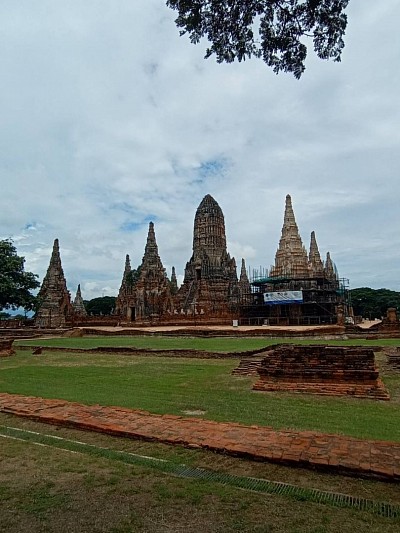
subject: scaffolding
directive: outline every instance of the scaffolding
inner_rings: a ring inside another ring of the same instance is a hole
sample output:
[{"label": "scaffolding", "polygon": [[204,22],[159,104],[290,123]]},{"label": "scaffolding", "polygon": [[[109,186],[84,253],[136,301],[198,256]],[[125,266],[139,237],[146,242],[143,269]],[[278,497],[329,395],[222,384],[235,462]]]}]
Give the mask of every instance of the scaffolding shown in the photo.
[{"label": "scaffolding", "polygon": [[[324,325],[337,323],[338,306],[341,306],[346,320],[351,314],[351,303],[349,299],[349,280],[345,278],[329,278],[323,273],[313,276],[293,276],[288,275],[272,276],[268,275],[268,271],[264,270],[262,276],[254,276],[251,282],[251,292],[240,305],[240,320],[241,324],[266,325]],[[301,301],[287,301],[277,303],[266,301],[265,294],[301,294]]]}]

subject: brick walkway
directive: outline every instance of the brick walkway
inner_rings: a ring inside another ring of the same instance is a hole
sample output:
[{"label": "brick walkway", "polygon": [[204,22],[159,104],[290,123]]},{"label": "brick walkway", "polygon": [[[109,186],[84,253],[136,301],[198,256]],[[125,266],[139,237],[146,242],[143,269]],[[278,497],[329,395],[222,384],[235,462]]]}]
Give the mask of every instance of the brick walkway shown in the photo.
[{"label": "brick walkway", "polygon": [[392,481],[400,481],[400,442],[370,441],[343,436],[306,431],[274,430],[266,427],[246,426],[235,423],[221,423],[199,419],[170,415],[156,415],[143,411],[96,405],[89,406],[62,400],[47,400],[40,398],[0,393],[0,412],[8,413],[33,419],[37,421],[126,437],[143,439],[192,447],[200,447],[218,452],[296,466],[325,469],[334,472],[371,477],[377,477]]}]

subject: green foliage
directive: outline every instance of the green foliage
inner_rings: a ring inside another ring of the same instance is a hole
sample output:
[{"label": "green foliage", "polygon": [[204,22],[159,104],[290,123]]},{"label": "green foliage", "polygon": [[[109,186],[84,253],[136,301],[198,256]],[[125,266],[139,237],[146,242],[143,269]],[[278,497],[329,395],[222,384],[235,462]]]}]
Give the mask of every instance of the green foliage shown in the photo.
[{"label": "green foliage", "polygon": [[398,292],[386,289],[373,289],[366,287],[349,290],[355,315],[362,316],[365,318],[371,318],[371,319],[384,317],[388,308],[393,307],[400,311],[400,292]]},{"label": "green foliage", "polygon": [[0,240],[0,309],[14,309],[21,307],[27,310],[32,310],[35,306],[35,297],[29,292],[38,287],[37,275],[24,271],[24,266],[25,258],[17,255],[17,251],[11,240]]},{"label": "green foliage", "polygon": [[95,298],[89,301],[84,301],[84,303],[86,310],[89,315],[102,316],[106,316],[111,315],[115,307],[116,297],[106,296]]},{"label": "green foliage", "polygon": [[304,63],[307,55],[307,47],[304,43],[304,37],[312,37],[314,50],[319,58],[340,61],[341,53],[344,46],[343,36],[347,25],[347,17],[344,12],[350,0],[234,0],[167,0],[167,6],[177,11],[179,15],[175,21],[182,35],[187,33],[192,43],[197,44],[202,37],[206,37],[211,45],[206,51],[206,59],[215,53],[218,62],[232,62],[236,59],[241,61],[254,56],[263,60],[276,73],[283,71],[293,73],[296,78],[300,78],[305,69]]},{"label": "green foliage", "polygon": [[2,312],[1,310],[0,315],[0,320],[8,320],[11,316],[11,314],[6,312]]}]

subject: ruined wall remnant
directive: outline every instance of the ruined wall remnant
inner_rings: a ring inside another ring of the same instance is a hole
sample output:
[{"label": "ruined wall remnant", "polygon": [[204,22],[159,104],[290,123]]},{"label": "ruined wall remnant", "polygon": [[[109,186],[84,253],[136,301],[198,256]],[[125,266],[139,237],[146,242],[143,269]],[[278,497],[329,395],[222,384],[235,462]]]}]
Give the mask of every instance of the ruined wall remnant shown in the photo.
[{"label": "ruined wall remnant", "polygon": [[373,349],[364,347],[344,347],[317,345],[304,346],[298,345],[283,345],[267,353],[257,370],[259,378],[252,389],[260,391],[276,391],[299,392],[335,396],[348,395],[361,398],[388,400],[389,395],[379,377],[379,373],[375,363]]}]

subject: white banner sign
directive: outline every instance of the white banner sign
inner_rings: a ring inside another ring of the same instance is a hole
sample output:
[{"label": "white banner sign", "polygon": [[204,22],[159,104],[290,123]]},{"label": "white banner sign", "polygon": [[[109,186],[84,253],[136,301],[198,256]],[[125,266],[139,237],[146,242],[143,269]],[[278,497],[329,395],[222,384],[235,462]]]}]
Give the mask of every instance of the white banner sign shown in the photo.
[{"label": "white banner sign", "polygon": [[299,303],[303,303],[303,296],[302,291],[281,291],[275,292],[264,293],[264,303],[268,305],[288,304]]}]

